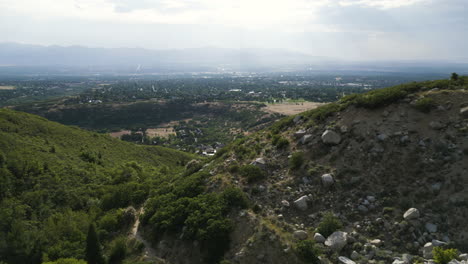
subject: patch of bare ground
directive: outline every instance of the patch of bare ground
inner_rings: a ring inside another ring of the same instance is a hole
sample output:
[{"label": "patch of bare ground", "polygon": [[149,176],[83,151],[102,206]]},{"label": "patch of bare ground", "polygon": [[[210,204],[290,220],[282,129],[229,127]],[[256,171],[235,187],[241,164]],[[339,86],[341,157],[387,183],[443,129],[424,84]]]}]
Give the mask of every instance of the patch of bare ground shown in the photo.
[{"label": "patch of bare ground", "polygon": [[292,115],[300,113],[309,110],[314,109],[324,104],[325,103],[311,102],[297,102],[293,103],[283,103],[267,104],[265,108],[263,108],[265,111],[273,113],[277,113],[285,115]]}]

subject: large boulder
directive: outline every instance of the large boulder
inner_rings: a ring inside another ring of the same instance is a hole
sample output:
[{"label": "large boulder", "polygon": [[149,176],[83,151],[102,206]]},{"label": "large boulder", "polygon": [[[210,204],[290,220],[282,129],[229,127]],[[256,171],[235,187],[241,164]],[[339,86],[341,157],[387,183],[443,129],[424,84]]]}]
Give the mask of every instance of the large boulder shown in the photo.
[{"label": "large boulder", "polygon": [[340,231],[336,231],[333,233],[326,239],[325,244],[327,246],[332,250],[338,252],[347,244],[348,238],[348,234],[345,232]]},{"label": "large boulder", "polygon": [[302,137],[307,133],[306,130],[301,129],[294,133],[294,135],[296,138],[300,138]]},{"label": "large boulder", "polygon": [[296,232],[295,230],[293,234],[294,238],[295,238],[299,240],[304,240],[308,238],[308,235],[306,231],[302,230],[297,230]]},{"label": "large boulder", "polygon": [[324,243],[326,239],[325,238],[322,234],[318,233],[315,233],[314,236],[314,240],[318,243]]},{"label": "large boulder", "polygon": [[460,110],[460,115],[464,118],[468,118],[468,106],[464,107],[463,106]]},{"label": "large boulder", "polygon": [[425,244],[422,250],[423,256],[426,259],[431,259],[433,256],[432,251],[434,247],[435,246],[431,243],[433,242],[429,242]]},{"label": "large boulder", "polygon": [[348,258],[343,256],[339,256],[338,259],[341,262],[339,263],[350,264],[355,264],[357,263],[352,260]]},{"label": "large boulder", "polygon": [[412,208],[408,209],[404,214],[403,217],[408,220],[415,219],[419,218],[420,214],[418,209],[414,208]]},{"label": "large boulder", "polygon": [[313,137],[311,134],[307,134],[301,137],[303,138],[300,139],[300,143],[302,144],[306,144],[312,141]]},{"label": "large boulder", "polygon": [[323,143],[328,144],[330,144],[335,145],[340,143],[341,139],[340,135],[332,130],[325,130],[321,136]]},{"label": "large boulder", "polygon": [[323,174],[321,177],[321,179],[323,186],[328,188],[329,187],[334,184],[334,179],[332,174]]},{"label": "large boulder", "polygon": [[307,203],[309,199],[308,196],[303,196],[298,199],[294,201],[294,205],[299,209],[305,211],[303,210],[307,210],[308,206]]},{"label": "large boulder", "polygon": [[250,163],[250,164],[258,167],[262,169],[264,169],[266,166],[266,162],[264,158],[258,158],[256,159]]}]

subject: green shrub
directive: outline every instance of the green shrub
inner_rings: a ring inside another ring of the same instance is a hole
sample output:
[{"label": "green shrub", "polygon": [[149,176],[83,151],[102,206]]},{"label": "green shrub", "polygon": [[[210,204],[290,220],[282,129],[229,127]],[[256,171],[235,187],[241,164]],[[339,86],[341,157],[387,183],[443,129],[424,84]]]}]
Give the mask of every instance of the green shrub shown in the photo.
[{"label": "green shrub", "polygon": [[224,202],[226,207],[229,208],[237,207],[240,208],[247,208],[249,204],[248,198],[246,196],[239,188],[231,187],[227,187],[221,194],[221,198]]},{"label": "green shrub", "polygon": [[87,262],[83,260],[80,260],[72,258],[62,258],[58,259],[56,261],[44,262],[41,264],[87,264]]},{"label": "green shrub", "polygon": [[248,182],[254,182],[262,179],[265,177],[265,173],[258,167],[254,165],[244,165],[239,168],[239,172],[242,177],[246,178]]},{"label": "green shrub", "polygon": [[296,152],[294,153],[293,153],[289,162],[292,169],[299,169],[302,165],[304,161],[304,153],[302,152]]},{"label": "green shrub", "polygon": [[116,239],[112,242],[110,255],[109,256],[109,263],[114,263],[116,264],[121,263],[126,256],[128,251],[127,249],[126,238],[122,236]]},{"label": "green shrub", "polygon": [[296,255],[302,260],[307,263],[317,264],[321,262],[320,261],[318,257],[320,254],[320,250],[315,246],[315,242],[311,240],[304,240],[297,243],[296,242],[295,249]]},{"label": "green shrub", "polygon": [[288,146],[289,145],[289,141],[285,138],[284,137],[280,137],[276,143],[275,146],[276,144],[277,149],[282,149]]},{"label": "green shrub", "polygon": [[321,223],[317,226],[317,231],[325,237],[327,237],[330,235],[334,232],[338,230],[343,226],[340,220],[335,216],[331,213],[326,213],[322,219]]},{"label": "green shrub", "polygon": [[456,249],[444,249],[440,247],[434,247],[432,251],[434,258],[435,262],[439,264],[446,264],[452,260],[455,259],[457,259],[458,255],[458,253]]},{"label": "green shrub", "polygon": [[427,113],[431,111],[436,105],[433,99],[428,97],[423,97],[425,98],[418,99],[415,104],[416,109],[420,110],[419,111]]}]

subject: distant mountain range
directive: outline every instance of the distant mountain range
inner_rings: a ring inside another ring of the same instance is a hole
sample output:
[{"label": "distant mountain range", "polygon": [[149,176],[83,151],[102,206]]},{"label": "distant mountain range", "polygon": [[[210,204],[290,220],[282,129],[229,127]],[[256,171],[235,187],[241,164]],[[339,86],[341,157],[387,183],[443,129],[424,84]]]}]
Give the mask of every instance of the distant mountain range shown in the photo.
[{"label": "distant mountain range", "polygon": [[154,50],[139,48],[92,48],[80,46],[46,46],[11,43],[0,43],[0,74],[7,72],[43,73],[44,71],[62,73],[147,73],[170,72],[197,72],[210,71],[221,72],[244,71],[330,71],[334,72],[345,71],[371,72],[375,71],[388,72],[447,72],[451,71],[468,72],[468,63],[435,62],[421,61],[394,62],[346,62],[335,59],[276,49],[247,49],[201,48],[170,50]]}]

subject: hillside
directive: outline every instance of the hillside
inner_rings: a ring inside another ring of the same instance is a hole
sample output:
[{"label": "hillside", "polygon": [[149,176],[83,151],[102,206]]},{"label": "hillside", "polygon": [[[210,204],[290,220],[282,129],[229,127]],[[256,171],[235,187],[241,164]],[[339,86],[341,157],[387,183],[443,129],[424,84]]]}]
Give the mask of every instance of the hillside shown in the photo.
[{"label": "hillside", "polygon": [[0,108],[0,263],[34,263],[61,258],[84,258],[86,234],[90,223],[96,223],[100,238],[105,250],[110,252],[122,235],[126,235],[136,216],[134,207],[139,207],[147,198],[153,186],[164,180],[169,180],[183,170],[186,163],[194,158],[192,155],[160,147],[139,146],[114,139],[104,135],[89,132],[73,127],[69,127],[29,114]]},{"label": "hillside", "polygon": [[[468,94],[467,89],[468,77],[458,79],[406,84],[346,97],[337,102],[281,120],[271,127],[230,145],[204,166],[203,171],[211,173],[204,187],[210,192],[198,191],[189,195],[185,192],[173,194],[166,203],[160,200],[168,197],[162,193],[149,203],[142,220],[157,253],[171,263],[207,263],[202,253],[208,249],[203,243],[204,236],[199,234],[200,221],[210,223],[212,216],[206,208],[193,214],[185,203],[194,200],[199,201],[208,195],[234,187],[241,189],[250,202],[249,209],[227,215],[232,226],[222,230],[229,232],[230,246],[209,251],[220,255],[223,263],[422,263],[434,257],[438,263],[446,263],[453,258],[466,259],[466,255],[458,255],[468,251],[468,229],[466,222],[468,215],[468,174]],[[178,218],[169,218],[170,212],[181,212]],[[186,179],[197,179],[197,172]]]}]

